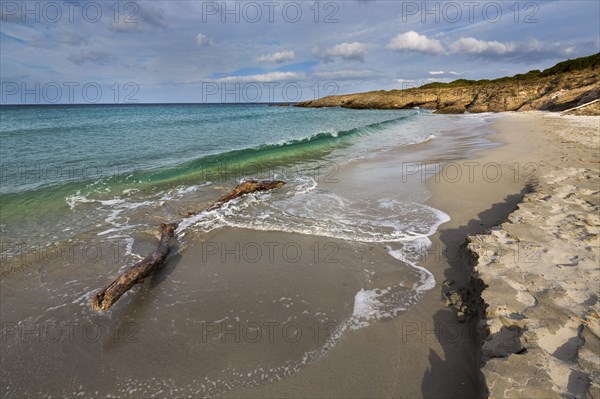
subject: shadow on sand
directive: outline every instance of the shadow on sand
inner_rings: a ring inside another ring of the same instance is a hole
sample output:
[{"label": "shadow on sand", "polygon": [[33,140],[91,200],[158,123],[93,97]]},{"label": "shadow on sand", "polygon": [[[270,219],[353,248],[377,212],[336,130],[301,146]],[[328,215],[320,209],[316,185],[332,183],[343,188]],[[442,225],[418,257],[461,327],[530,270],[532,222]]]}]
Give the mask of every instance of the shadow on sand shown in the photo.
[{"label": "shadow on sand", "polygon": [[[480,369],[482,335],[477,326],[479,318],[474,317],[464,322],[458,322],[455,309],[442,309],[434,314],[435,335],[443,350],[443,358],[432,349],[429,355],[430,367],[424,376],[421,386],[423,398],[477,398],[486,397],[485,381]],[[531,191],[531,186],[527,186],[518,193],[507,196],[504,202],[493,204],[492,207],[478,214],[478,218],[470,221],[465,225],[450,229],[441,229],[439,235],[440,240],[448,251],[444,253],[444,259],[448,266],[444,273],[445,279],[454,281],[452,289],[462,287],[471,288],[471,279],[473,264],[473,259],[466,250],[466,236],[481,233],[486,229],[505,222],[509,214],[515,210],[523,195]],[[440,381],[452,382],[446,384]]]}]

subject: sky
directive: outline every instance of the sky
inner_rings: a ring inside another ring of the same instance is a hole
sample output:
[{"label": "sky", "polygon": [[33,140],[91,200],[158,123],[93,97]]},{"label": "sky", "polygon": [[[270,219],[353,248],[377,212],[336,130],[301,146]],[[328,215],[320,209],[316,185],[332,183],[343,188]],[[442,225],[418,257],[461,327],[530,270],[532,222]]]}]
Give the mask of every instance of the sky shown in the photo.
[{"label": "sky", "polygon": [[549,67],[560,61],[598,53],[600,46],[600,1],[388,1],[366,0],[322,1],[176,1],[69,1],[10,1],[0,0],[0,104],[45,103],[84,103],[289,102],[319,98],[325,95],[408,88],[436,81],[495,78]]}]

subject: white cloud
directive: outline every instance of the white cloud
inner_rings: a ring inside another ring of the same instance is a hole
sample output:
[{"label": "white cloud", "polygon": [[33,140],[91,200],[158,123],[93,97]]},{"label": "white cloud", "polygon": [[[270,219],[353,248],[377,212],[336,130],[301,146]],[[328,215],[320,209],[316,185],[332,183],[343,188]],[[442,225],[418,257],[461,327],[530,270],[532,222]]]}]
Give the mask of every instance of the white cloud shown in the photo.
[{"label": "white cloud", "polygon": [[211,39],[207,36],[201,33],[198,33],[196,37],[196,43],[200,46],[209,46],[213,44]]},{"label": "white cloud", "polygon": [[229,76],[217,79],[215,80],[218,82],[225,82],[223,83],[232,82],[268,82],[281,81],[302,80],[305,78],[305,74],[294,72],[284,72],[277,71],[261,74],[250,75],[236,76]]},{"label": "white cloud", "polygon": [[429,38],[425,35],[421,35],[414,31],[411,31],[399,34],[390,40],[387,46],[389,49],[401,51],[413,51],[428,54],[440,54],[444,52],[444,48],[439,40]]},{"label": "white cloud", "polygon": [[471,37],[462,37],[449,45],[450,52],[454,54],[464,54],[484,59],[510,61],[515,62],[538,62],[544,59],[559,58],[565,58],[574,54],[585,53],[585,48],[584,44],[576,45],[568,43],[554,42],[544,42],[533,38],[522,42],[511,42],[489,41],[482,40]]},{"label": "white cloud", "polygon": [[323,55],[325,59],[330,61],[334,58],[338,57],[344,59],[351,60],[364,61],[364,58],[368,52],[368,45],[363,43],[357,42],[353,42],[351,43],[344,43],[338,44],[326,50]]},{"label": "white cloud", "polygon": [[365,79],[375,77],[378,75],[374,71],[365,69],[360,70],[354,69],[344,69],[346,70],[326,71],[321,71],[313,73],[314,77],[319,79],[342,80]]},{"label": "white cloud", "polygon": [[496,41],[487,41],[481,40],[471,37],[466,38],[462,37],[450,45],[450,50],[454,53],[477,54],[494,54],[501,55],[516,51],[517,46],[513,43],[504,43]]},{"label": "white cloud", "polygon": [[401,84],[400,89],[407,89],[419,87],[429,83],[440,82],[444,83],[449,82],[449,78],[439,78],[431,78],[409,79],[405,79],[401,78],[393,79],[394,82]]},{"label": "white cloud", "polygon": [[271,54],[262,55],[256,58],[256,61],[259,62],[280,63],[288,61],[295,59],[295,55],[294,51],[288,50],[284,51],[278,52]]},{"label": "white cloud", "polygon": [[445,72],[447,71],[439,70],[441,71],[429,71],[429,75],[460,75],[460,72],[450,71]]}]

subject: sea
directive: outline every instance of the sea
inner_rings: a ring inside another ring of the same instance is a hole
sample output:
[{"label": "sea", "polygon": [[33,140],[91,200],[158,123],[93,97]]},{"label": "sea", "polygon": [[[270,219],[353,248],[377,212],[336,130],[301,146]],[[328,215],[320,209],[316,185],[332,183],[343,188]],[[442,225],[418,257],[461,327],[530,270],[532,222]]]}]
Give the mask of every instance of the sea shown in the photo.
[{"label": "sea", "polygon": [[[3,395],[131,396],[190,395],[206,396],[281,380],[325,356],[345,335],[406,312],[439,283],[419,262],[431,236],[450,217],[429,205],[424,160],[433,164],[466,157],[471,150],[488,145],[485,115],[447,116],[420,109],[394,110],[315,109],[263,104],[139,104],[131,105],[90,105],[0,106],[0,223],[2,248],[0,270],[3,378],[7,383]],[[177,222],[176,243],[161,279],[131,290],[104,315],[91,311],[90,300],[97,290],[153,251],[163,223]],[[205,335],[218,329],[264,326],[275,321],[313,331],[313,326],[335,325],[335,331],[322,340],[271,342],[224,342],[221,335]],[[191,211],[200,211],[245,179],[279,179],[287,182],[280,190],[243,196],[216,210],[185,216]],[[163,380],[144,378],[144,372],[162,364],[180,363],[187,373],[171,371]],[[240,260],[233,243],[217,243],[214,237],[243,237],[242,248],[251,250]],[[256,249],[271,253],[286,248],[280,263],[256,255]],[[46,371],[29,384],[27,371],[42,365]],[[289,250],[304,249],[305,257],[289,255]],[[70,367],[53,369],[57,358]],[[224,247],[222,257],[206,258]]]},{"label": "sea", "polygon": [[[124,238],[138,226],[147,224],[141,215],[170,202],[175,202],[213,185],[236,182],[248,178],[267,178],[287,180],[295,189],[295,195],[302,195],[320,180],[333,181],[339,165],[392,147],[405,146],[431,140],[437,126],[423,124],[428,112],[420,110],[353,110],[337,108],[317,109],[260,105],[128,105],[2,106],[0,131],[2,240],[6,255],[10,252],[9,244],[26,242],[49,243],[91,235]],[[248,225],[255,228],[304,232],[368,241],[389,241],[404,237],[406,231],[377,225],[376,221],[353,219],[350,214],[324,219],[329,207],[337,208],[344,198],[327,198],[333,204],[321,203],[311,209],[300,210],[288,205],[283,213],[261,219],[248,214],[252,221],[226,219],[213,225],[205,220],[203,228],[215,228],[222,224]],[[288,223],[285,213],[291,216],[301,211],[309,223]],[[165,221],[181,219],[179,213],[162,214]],[[429,220],[420,226],[420,231],[429,231]],[[351,223],[357,228],[347,229],[339,224]]]}]

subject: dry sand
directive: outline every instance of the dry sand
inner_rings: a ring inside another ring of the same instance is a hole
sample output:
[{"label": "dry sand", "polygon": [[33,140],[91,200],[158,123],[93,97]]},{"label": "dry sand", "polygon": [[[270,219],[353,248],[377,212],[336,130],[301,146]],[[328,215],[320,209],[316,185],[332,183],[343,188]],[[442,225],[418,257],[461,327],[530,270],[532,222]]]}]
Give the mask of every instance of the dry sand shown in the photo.
[{"label": "dry sand", "polygon": [[489,333],[483,344],[483,356],[487,361],[482,369],[492,398],[539,397],[600,398],[600,333],[598,297],[600,293],[599,243],[600,219],[598,214],[600,182],[599,177],[599,161],[600,117],[578,117],[547,114],[520,114],[507,116],[495,127],[513,136],[527,134],[530,138],[537,137],[539,146],[526,157],[539,169],[530,180],[532,192],[525,195],[517,210],[510,214],[507,221],[483,234],[470,237],[468,248],[477,255],[476,276],[488,286],[481,295],[487,306],[485,325]]}]

